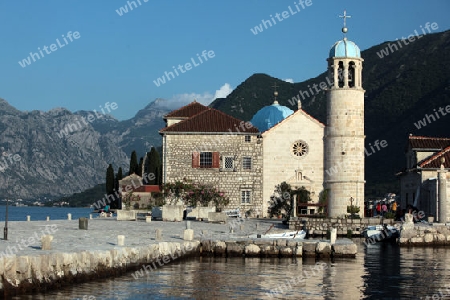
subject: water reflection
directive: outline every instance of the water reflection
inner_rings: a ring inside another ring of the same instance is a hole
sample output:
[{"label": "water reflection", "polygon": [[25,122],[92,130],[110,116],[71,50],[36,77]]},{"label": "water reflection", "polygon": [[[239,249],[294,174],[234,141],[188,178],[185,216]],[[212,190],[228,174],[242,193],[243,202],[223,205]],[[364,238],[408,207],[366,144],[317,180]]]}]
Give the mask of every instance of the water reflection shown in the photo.
[{"label": "water reflection", "polygon": [[[366,248],[361,242],[357,259],[326,261],[326,269],[310,273],[316,262],[312,260],[241,258],[198,258],[175,262],[157,270],[148,275],[135,280],[131,273],[115,279],[77,285],[46,294],[15,297],[15,299],[84,299],[91,295],[99,299],[251,299],[417,299],[439,293],[439,288],[443,293],[447,292],[444,288],[449,279],[449,274],[445,266],[450,260],[450,250],[445,248],[400,248],[396,245],[380,243]],[[310,272],[304,281],[297,280],[305,271]],[[283,294],[273,292],[276,288],[283,288]]]}]

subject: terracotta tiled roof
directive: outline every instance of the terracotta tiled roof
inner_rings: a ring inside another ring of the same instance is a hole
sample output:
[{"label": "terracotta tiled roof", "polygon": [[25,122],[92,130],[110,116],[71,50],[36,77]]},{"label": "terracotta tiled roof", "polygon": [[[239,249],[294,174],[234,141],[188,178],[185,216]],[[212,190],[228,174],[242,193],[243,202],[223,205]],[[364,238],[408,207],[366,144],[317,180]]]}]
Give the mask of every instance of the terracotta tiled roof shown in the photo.
[{"label": "terracotta tiled roof", "polygon": [[430,149],[441,150],[445,148],[450,145],[450,138],[438,138],[434,137],[414,136],[410,135],[409,138],[409,146],[413,149]]},{"label": "terracotta tiled roof", "polygon": [[259,130],[255,127],[248,128],[244,126],[241,127],[242,120],[235,118],[215,109],[207,108],[206,110],[202,111],[188,119],[172,125],[161,130],[160,133],[177,132],[208,132],[215,133],[213,132],[221,133],[228,132],[239,133],[259,133]]},{"label": "terracotta tiled roof", "polygon": [[171,112],[168,114],[163,117],[165,118],[189,118],[199,113],[208,109],[208,107],[201,104],[195,101],[190,103],[189,104]]},{"label": "terracotta tiled roof", "polygon": [[423,169],[426,168],[440,168],[441,164],[441,157],[445,158],[444,168],[450,168],[450,146],[444,149],[419,163],[418,166]]}]

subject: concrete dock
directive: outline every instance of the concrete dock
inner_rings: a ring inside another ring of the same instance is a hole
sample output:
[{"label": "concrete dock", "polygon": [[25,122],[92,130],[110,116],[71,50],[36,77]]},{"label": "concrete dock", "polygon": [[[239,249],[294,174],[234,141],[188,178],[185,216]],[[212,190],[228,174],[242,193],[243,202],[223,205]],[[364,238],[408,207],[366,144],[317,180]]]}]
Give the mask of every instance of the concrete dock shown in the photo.
[{"label": "concrete dock", "polygon": [[[75,282],[82,282],[98,278],[118,275],[157,263],[161,266],[175,259],[196,255],[282,257],[290,257],[313,256],[317,258],[338,257],[354,257],[356,253],[356,245],[350,240],[340,239],[332,246],[329,241],[319,240],[307,240],[303,241],[248,239],[249,234],[264,233],[272,226],[270,233],[286,231],[279,221],[267,219],[229,219],[227,224],[216,224],[197,221],[184,222],[140,221],[119,221],[107,218],[88,219],[88,230],[79,229],[79,220],[35,221],[8,222],[8,240],[0,241],[0,274],[2,278],[0,289],[5,296],[23,292],[37,291]],[[43,236],[46,241],[45,246],[41,241]],[[42,246],[49,248],[43,251]]]}]

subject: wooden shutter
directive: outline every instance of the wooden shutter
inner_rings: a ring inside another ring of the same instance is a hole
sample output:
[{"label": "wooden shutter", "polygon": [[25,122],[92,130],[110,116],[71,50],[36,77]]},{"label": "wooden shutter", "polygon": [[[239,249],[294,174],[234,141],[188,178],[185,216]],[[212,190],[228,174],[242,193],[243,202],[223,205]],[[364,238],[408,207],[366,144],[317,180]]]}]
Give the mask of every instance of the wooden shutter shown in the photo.
[{"label": "wooden shutter", "polygon": [[212,155],[212,168],[220,168],[220,161],[219,152],[213,152]]},{"label": "wooden shutter", "polygon": [[200,166],[200,153],[198,152],[193,152],[192,155],[192,168],[199,168]]}]

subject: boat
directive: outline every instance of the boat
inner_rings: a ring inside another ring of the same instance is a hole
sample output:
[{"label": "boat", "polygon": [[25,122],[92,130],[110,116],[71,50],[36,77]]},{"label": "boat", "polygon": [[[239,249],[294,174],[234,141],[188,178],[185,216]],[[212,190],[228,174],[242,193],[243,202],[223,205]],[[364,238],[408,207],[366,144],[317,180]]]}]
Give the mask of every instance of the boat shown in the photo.
[{"label": "boat", "polygon": [[395,226],[387,225],[376,225],[372,226],[368,226],[363,232],[363,234],[366,240],[370,240],[374,242],[381,241],[386,241],[395,239],[399,237],[399,231]]},{"label": "boat", "polygon": [[249,236],[249,238],[253,238],[270,239],[291,239],[300,240],[305,238],[307,233],[303,230],[298,230],[300,231],[290,231],[282,233],[262,234],[254,234]]}]

